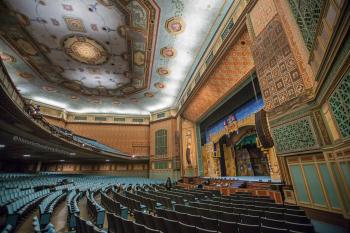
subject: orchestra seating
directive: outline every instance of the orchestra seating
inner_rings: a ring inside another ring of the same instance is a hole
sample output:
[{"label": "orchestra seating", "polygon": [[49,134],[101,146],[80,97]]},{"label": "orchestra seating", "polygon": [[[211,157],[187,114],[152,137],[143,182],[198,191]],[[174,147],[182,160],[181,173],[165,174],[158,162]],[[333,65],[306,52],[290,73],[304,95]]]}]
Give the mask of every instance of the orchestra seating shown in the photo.
[{"label": "orchestra seating", "polygon": [[[2,233],[16,232],[20,219],[33,210],[38,207],[40,216],[33,218],[33,233],[55,233],[55,227],[50,223],[51,217],[57,205],[61,200],[66,199],[67,210],[67,228],[71,231],[79,233],[142,233],[150,232],[179,233],[208,233],[212,232],[233,233],[246,233],[259,232],[263,233],[286,232],[315,232],[313,224],[302,209],[296,206],[276,202],[268,196],[255,196],[248,192],[239,192],[229,195],[221,195],[218,190],[207,190],[198,188],[186,189],[175,185],[171,188],[165,188],[164,181],[141,178],[126,178],[109,176],[49,174],[42,175],[12,176],[0,175],[0,179],[5,182],[0,192],[5,196],[0,199],[6,209],[6,222],[2,227]],[[86,208],[88,215],[88,219],[82,219],[79,204],[82,198],[86,198],[87,203]],[[11,194],[15,191],[19,194]],[[9,183],[8,179],[14,180]],[[108,225],[104,225],[106,221]]]}]

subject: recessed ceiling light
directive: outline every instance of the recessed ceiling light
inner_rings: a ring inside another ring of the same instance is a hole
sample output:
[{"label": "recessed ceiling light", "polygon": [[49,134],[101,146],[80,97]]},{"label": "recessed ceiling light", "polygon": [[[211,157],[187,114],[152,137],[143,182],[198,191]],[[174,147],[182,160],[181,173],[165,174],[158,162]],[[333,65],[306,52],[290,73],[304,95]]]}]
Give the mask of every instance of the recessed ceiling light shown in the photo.
[{"label": "recessed ceiling light", "polygon": [[3,148],[7,145],[2,144],[0,144],[0,148]]},{"label": "recessed ceiling light", "polygon": [[71,153],[68,154],[71,155],[73,156],[77,154],[75,152],[71,152]]},{"label": "recessed ceiling light", "polygon": [[32,155],[28,154],[24,154],[23,157],[30,157]]},{"label": "recessed ceiling light", "polygon": [[104,161],[108,162],[111,160],[107,159]]},{"label": "recessed ceiling light", "polygon": [[66,160],[60,160],[60,162],[64,162]]}]

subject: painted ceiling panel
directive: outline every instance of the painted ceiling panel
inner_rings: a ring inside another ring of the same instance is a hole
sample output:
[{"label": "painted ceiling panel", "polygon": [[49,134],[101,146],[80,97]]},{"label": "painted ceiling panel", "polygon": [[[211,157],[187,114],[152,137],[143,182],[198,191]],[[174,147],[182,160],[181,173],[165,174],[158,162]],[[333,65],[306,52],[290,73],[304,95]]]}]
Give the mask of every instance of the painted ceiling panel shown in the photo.
[{"label": "painted ceiling panel", "polygon": [[0,14],[0,54],[11,77],[18,88],[25,97],[63,108],[73,112],[144,114],[173,106],[182,89],[189,79],[191,70],[196,66],[223,18],[234,0],[148,0],[58,0],[54,1],[44,0],[5,0],[6,7],[2,6],[4,14]]}]

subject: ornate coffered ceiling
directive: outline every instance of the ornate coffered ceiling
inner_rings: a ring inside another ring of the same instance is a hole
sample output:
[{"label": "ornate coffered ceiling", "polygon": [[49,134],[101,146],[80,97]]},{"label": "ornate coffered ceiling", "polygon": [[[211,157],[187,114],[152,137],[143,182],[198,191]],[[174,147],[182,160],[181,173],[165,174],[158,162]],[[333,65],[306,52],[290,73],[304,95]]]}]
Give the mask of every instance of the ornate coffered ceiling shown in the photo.
[{"label": "ornate coffered ceiling", "polygon": [[186,84],[190,76],[190,71],[196,66],[233,1],[233,0],[69,0],[4,0],[0,13],[0,54],[11,77],[23,96],[75,112],[95,112],[135,114],[145,114],[173,106],[182,86]]}]

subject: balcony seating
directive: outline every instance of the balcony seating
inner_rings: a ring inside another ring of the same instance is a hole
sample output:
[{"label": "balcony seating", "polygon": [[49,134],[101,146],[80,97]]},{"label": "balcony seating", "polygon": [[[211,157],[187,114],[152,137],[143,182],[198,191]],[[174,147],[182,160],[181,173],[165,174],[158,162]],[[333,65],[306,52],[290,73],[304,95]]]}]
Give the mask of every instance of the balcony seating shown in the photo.
[{"label": "balcony seating", "polygon": [[44,226],[41,225],[38,218],[34,216],[32,224],[34,233],[56,233],[55,226],[53,224],[49,223]]}]

